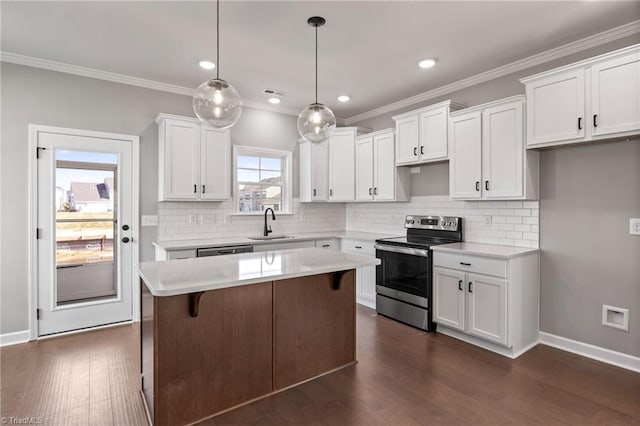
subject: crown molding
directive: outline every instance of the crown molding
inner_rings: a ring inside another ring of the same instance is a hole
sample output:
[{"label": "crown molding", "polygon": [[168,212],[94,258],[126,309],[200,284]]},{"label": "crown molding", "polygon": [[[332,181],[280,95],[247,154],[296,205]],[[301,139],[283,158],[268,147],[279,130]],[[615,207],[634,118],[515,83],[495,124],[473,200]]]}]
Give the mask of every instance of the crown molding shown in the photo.
[{"label": "crown molding", "polygon": [[345,125],[351,125],[358,122],[387,113],[460,90],[532,67],[610,42],[629,36],[640,33],[640,19],[627,24],[566,44],[510,63],[449,84],[419,94],[366,112],[349,117],[343,120]]},{"label": "crown molding", "polygon": [[[160,91],[192,97],[196,89],[191,88],[117,73],[60,62],[3,51],[0,51],[0,61],[10,63],[80,76]],[[243,100],[244,105],[251,108],[297,116],[300,111],[284,108],[276,107],[258,102],[249,100]]]}]

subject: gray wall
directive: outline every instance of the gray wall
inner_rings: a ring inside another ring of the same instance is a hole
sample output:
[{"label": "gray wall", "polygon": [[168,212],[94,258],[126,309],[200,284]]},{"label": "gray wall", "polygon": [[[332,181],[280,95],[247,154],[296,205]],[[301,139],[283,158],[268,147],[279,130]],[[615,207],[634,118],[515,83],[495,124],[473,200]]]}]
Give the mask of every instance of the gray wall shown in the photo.
[{"label": "gray wall", "polygon": [[[547,332],[640,357],[640,237],[629,235],[629,217],[640,217],[640,137],[633,140],[570,146],[543,151],[541,157],[540,237],[541,257],[541,330]],[[603,304],[630,309],[630,331],[626,332],[601,326],[601,312]]]},{"label": "gray wall", "polygon": [[[2,200],[0,225],[2,254],[0,270],[0,334],[25,330],[28,326],[27,240],[28,124],[38,124],[136,135],[140,135],[140,214],[157,214],[157,126],[154,122],[156,115],[161,112],[179,115],[193,116],[190,97],[10,64],[1,63],[1,104],[2,110],[1,149],[1,188]],[[296,117],[287,115],[245,108],[242,117],[232,131],[233,144],[271,147],[278,149],[293,150],[297,142]],[[156,228],[141,228],[141,260],[153,260],[152,242],[156,237]],[[297,173],[297,153],[294,153],[294,173]]]}]

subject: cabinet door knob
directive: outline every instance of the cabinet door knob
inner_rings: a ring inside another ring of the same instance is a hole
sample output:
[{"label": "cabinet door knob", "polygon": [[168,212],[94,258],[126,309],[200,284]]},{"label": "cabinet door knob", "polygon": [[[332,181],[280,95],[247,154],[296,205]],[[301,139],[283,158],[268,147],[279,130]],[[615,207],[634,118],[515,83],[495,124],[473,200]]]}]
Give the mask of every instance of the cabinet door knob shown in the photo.
[{"label": "cabinet door knob", "polygon": [[420,154],[423,155],[424,155],[424,146],[421,146],[420,149]]},{"label": "cabinet door knob", "polygon": [[370,187],[368,191],[369,195],[372,195],[372,188]]},{"label": "cabinet door knob", "polygon": [[316,189],[313,189],[313,195],[314,197],[318,194],[317,193]]},{"label": "cabinet door knob", "polygon": [[415,157],[416,155],[417,157],[417,147],[414,147],[413,152]]},{"label": "cabinet door knob", "polygon": [[485,190],[489,191],[489,182],[487,179],[485,182]]},{"label": "cabinet door knob", "polygon": [[197,186],[195,183],[193,186],[193,190],[194,194],[197,193]]},{"label": "cabinet door knob", "polygon": [[330,196],[333,196],[333,189],[330,189]]},{"label": "cabinet door knob", "polygon": [[377,195],[377,187],[374,187],[374,192],[373,190],[374,195]]},{"label": "cabinet door knob", "polygon": [[474,283],[470,282],[469,281],[469,285],[468,289],[469,293],[473,293],[472,284]]},{"label": "cabinet door knob", "polygon": [[598,126],[597,121],[597,116],[599,115],[595,114],[593,116],[593,126],[596,127]]},{"label": "cabinet door knob", "polygon": [[205,186],[203,183],[202,188],[202,192],[204,195],[205,191]]},{"label": "cabinet door knob", "polygon": [[459,280],[458,287],[460,291],[463,291],[462,284],[463,284],[463,280]]},{"label": "cabinet door knob", "polygon": [[480,182],[478,181],[476,181],[475,186],[475,190],[479,192],[480,190]]},{"label": "cabinet door knob", "polygon": [[582,130],[582,117],[578,117],[578,129],[581,130]]}]

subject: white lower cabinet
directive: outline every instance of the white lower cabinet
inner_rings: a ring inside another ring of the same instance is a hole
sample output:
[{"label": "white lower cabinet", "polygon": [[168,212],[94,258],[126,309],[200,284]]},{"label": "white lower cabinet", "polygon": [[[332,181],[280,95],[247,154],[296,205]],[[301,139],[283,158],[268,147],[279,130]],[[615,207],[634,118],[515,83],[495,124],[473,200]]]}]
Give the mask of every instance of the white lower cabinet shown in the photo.
[{"label": "white lower cabinet", "polygon": [[326,239],[324,240],[317,240],[315,243],[315,247],[320,248],[337,251],[340,249],[340,244],[338,239]]},{"label": "white lower cabinet", "polygon": [[[357,268],[356,283],[356,302],[375,310],[376,306],[376,266],[370,266],[368,267]],[[341,251],[350,253],[375,257],[375,251],[374,244],[370,242],[351,239],[341,239]]]},{"label": "white lower cabinet", "polygon": [[538,276],[538,253],[534,252],[509,259],[499,259],[475,255],[444,253],[435,251],[434,256],[433,280],[434,320],[438,325],[438,331],[442,332],[513,358],[531,348],[538,341],[539,314],[538,295],[539,291]]}]

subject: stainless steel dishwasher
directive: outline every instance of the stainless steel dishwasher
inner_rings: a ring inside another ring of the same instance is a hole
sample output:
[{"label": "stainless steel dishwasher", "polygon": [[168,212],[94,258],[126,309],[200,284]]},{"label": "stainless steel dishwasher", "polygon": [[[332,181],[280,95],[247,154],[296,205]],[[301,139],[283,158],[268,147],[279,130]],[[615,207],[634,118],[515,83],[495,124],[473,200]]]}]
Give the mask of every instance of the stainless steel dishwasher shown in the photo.
[{"label": "stainless steel dishwasher", "polygon": [[247,245],[243,246],[216,247],[204,248],[198,248],[196,255],[198,257],[203,257],[214,256],[227,255],[240,253],[253,252],[253,246]]}]

